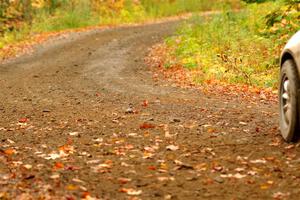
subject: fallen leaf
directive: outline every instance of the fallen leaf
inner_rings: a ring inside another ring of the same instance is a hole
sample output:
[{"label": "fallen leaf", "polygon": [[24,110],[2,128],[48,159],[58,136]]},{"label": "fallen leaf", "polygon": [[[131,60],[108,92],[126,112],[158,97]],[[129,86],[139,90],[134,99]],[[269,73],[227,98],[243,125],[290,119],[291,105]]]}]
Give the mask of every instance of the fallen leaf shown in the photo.
[{"label": "fallen leaf", "polygon": [[48,154],[48,156],[44,158],[47,160],[52,160],[50,159],[54,160],[61,157],[61,155],[56,153],[50,153],[52,154]]},{"label": "fallen leaf", "polygon": [[121,184],[126,184],[132,180],[133,179],[127,178],[118,178],[118,182]]},{"label": "fallen leaf", "polygon": [[248,171],[248,173],[246,174],[253,176],[257,175],[258,173],[255,171]]},{"label": "fallen leaf", "polygon": [[145,159],[151,158],[155,155],[152,153],[148,152],[144,152],[143,155],[144,160]]},{"label": "fallen leaf", "polygon": [[145,108],[146,107],[148,106],[148,101],[146,100],[144,100],[142,104]]},{"label": "fallen leaf", "polygon": [[11,144],[14,144],[15,142],[13,140],[9,139],[6,140]]},{"label": "fallen leaf", "polygon": [[21,118],[20,120],[19,118],[19,123],[25,123],[29,121],[29,119],[25,118]]},{"label": "fallen leaf", "polygon": [[207,132],[210,133],[214,133],[215,131],[216,130],[212,128],[208,128]]},{"label": "fallen leaf", "polygon": [[74,185],[71,184],[67,186],[66,189],[72,191],[77,190],[78,187]]},{"label": "fallen leaf", "polygon": [[269,180],[268,182],[267,180],[267,184],[272,185],[274,184],[274,181]]},{"label": "fallen leaf", "polygon": [[156,167],[154,166],[149,166],[148,169],[150,170],[154,170],[152,171],[156,170]]},{"label": "fallen leaf", "polygon": [[73,178],[72,181],[74,182],[81,183],[85,183],[85,182],[77,178]]},{"label": "fallen leaf", "polygon": [[178,160],[174,160],[174,163],[178,166],[174,168],[174,170],[189,169],[194,169],[194,167],[192,165],[184,163]]},{"label": "fallen leaf", "polygon": [[261,184],[260,189],[264,190],[269,189],[270,186],[268,185],[262,185]]},{"label": "fallen leaf", "polygon": [[245,168],[236,168],[235,171],[237,172],[241,172],[245,171]]},{"label": "fallen leaf", "polygon": [[28,164],[26,164],[22,166],[24,167],[24,168],[28,170],[32,168],[32,165]]},{"label": "fallen leaf", "polygon": [[140,125],[140,129],[151,129],[155,128],[155,125],[148,123],[144,122],[146,123],[144,123]]},{"label": "fallen leaf", "polygon": [[95,95],[95,96],[100,97],[101,95],[101,93],[97,92]]},{"label": "fallen leaf", "polygon": [[158,180],[162,182],[165,181],[175,181],[175,178],[173,177],[157,177]]},{"label": "fallen leaf", "polygon": [[111,168],[112,166],[108,164],[104,163],[102,164],[100,164],[96,167],[99,169],[107,168]]},{"label": "fallen leaf", "polygon": [[248,175],[243,175],[239,173],[235,173],[237,174],[232,175],[234,174],[221,174],[220,177],[225,178],[234,178],[241,179],[246,177]]},{"label": "fallen leaf", "polygon": [[258,159],[256,160],[251,160],[250,163],[257,164],[265,164],[266,162],[266,160]]},{"label": "fallen leaf", "polygon": [[286,146],[285,149],[287,149],[287,150],[295,148],[295,145],[291,144],[293,145]]},{"label": "fallen leaf", "polygon": [[289,194],[291,193],[287,193],[277,192],[273,194],[273,198],[276,199],[281,199],[286,198],[291,195]]},{"label": "fallen leaf", "polygon": [[121,187],[120,192],[125,193],[132,196],[137,196],[142,194],[142,190],[137,190],[130,188],[122,188]]},{"label": "fallen leaf", "polygon": [[155,149],[151,147],[144,147],[144,150],[148,152],[153,152],[151,153],[155,152]]},{"label": "fallen leaf", "polygon": [[203,163],[196,165],[195,169],[198,171],[206,171],[207,169],[207,164],[206,163]]},{"label": "fallen leaf", "polygon": [[14,154],[16,151],[13,149],[8,149],[4,150],[4,152],[5,154],[10,156]]},{"label": "fallen leaf", "polygon": [[96,164],[100,163],[100,160],[96,159],[98,160],[92,160],[85,162],[88,164]]},{"label": "fallen leaf", "polygon": [[175,151],[179,149],[179,146],[171,145],[169,145],[165,148],[168,150]]},{"label": "fallen leaf", "polygon": [[80,134],[77,132],[70,132],[69,135],[72,136],[78,136]]},{"label": "fallen leaf", "polygon": [[54,170],[61,169],[64,167],[64,164],[59,162],[56,162],[53,168]]},{"label": "fallen leaf", "polygon": [[224,168],[221,166],[215,165],[217,166],[213,166],[212,168],[213,170],[211,171],[218,171],[219,172],[223,170]]},{"label": "fallen leaf", "polygon": [[61,176],[58,174],[54,174],[49,177],[52,179],[57,179]]},{"label": "fallen leaf", "polygon": [[164,170],[168,170],[169,168],[167,164],[165,163],[161,163],[160,165],[160,169]]}]

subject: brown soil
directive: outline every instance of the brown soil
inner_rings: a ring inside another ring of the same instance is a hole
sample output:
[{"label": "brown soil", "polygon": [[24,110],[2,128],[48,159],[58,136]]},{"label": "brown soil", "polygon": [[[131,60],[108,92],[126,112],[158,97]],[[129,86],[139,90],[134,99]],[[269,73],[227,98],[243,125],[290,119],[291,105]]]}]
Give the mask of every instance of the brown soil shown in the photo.
[{"label": "brown soil", "polygon": [[58,41],[51,41],[41,47],[31,56],[23,57],[0,66],[0,199],[78,199],[82,198],[115,199],[298,199],[300,194],[300,145],[284,143],[279,134],[278,123],[277,104],[264,101],[247,101],[242,98],[218,94],[207,95],[196,89],[180,89],[165,81],[152,81],[152,71],[145,65],[143,60],[151,46],[174,32],[178,22],[167,22],[159,24],[117,28],[80,34]]}]

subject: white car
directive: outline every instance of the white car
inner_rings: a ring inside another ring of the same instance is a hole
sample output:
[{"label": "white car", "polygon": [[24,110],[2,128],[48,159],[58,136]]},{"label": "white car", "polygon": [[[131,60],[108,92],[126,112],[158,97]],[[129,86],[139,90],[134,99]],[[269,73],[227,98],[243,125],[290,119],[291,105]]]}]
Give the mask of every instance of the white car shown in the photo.
[{"label": "white car", "polygon": [[280,110],[280,127],[281,133],[283,137],[286,141],[291,142],[297,140],[300,135],[300,82],[299,83],[300,77],[300,31],[298,31],[288,42],[284,48],[281,55],[280,64],[281,69],[280,74],[280,86],[279,90]]}]

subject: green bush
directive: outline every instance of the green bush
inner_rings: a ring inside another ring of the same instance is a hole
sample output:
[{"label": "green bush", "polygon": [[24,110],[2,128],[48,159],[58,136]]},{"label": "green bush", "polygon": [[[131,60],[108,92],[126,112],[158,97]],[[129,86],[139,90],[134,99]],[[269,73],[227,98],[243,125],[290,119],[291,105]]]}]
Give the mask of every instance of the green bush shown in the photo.
[{"label": "green bush", "polygon": [[300,29],[300,5],[299,7],[300,0],[285,0],[282,5],[278,7],[273,11],[266,15],[265,20],[266,25],[265,29],[261,32],[265,37],[271,38],[274,42],[276,46],[274,47],[277,49],[281,49],[292,35]]},{"label": "green bush", "polygon": [[271,3],[266,3],[258,5],[254,4],[249,5],[246,9],[241,12],[236,13],[229,10],[225,11],[221,14],[212,16],[207,18],[199,17],[195,17],[179,29],[177,36],[168,39],[167,43],[172,51],[170,57],[177,57],[176,62],[189,69],[194,68],[202,72],[200,76],[194,77],[196,81],[204,82],[203,81],[215,79],[231,83],[239,83],[252,85],[260,87],[277,87],[277,65],[278,53],[274,46],[274,41],[268,37],[264,37],[261,32],[265,27],[265,20],[264,16],[271,10],[276,9],[277,4]]},{"label": "green bush", "polygon": [[152,19],[179,14],[187,12],[200,11],[206,10],[219,9],[225,6],[238,6],[237,0],[214,0],[214,4],[209,0],[123,0],[37,0],[0,0],[0,48],[17,41],[22,40],[32,34],[50,31],[55,31],[104,24],[116,24],[123,23],[142,22],[148,19]]},{"label": "green bush", "polygon": [[88,1],[81,1],[75,5],[65,5],[62,9],[58,9],[53,13],[53,17],[49,17],[48,11],[42,11],[38,13],[38,17],[35,18],[32,27],[33,32],[46,31],[56,31],[77,28],[84,27],[92,25],[96,25],[100,23],[100,18],[94,14]]}]

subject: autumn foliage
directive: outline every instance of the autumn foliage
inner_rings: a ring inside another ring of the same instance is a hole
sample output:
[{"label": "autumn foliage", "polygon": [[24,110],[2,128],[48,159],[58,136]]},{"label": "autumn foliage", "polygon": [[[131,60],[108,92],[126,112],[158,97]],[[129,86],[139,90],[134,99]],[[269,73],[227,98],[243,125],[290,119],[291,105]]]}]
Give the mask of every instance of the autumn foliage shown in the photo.
[{"label": "autumn foliage", "polygon": [[45,12],[53,16],[56,10],[62,8],[75,9],[76,6],[85,1],[95,12],[100,12],[104,14],[111,15],[115,12],[119,12],[124,6],[125,0],[100,0],[102,1],[96,0],[67,0],[69,1],[63,0],[14,0],[16,1],[8,0],[0,0],[0,33],[2,34],[6,31],[10,31],[15,30],[20,28],[22,24],[27,23],[32,23],[34,16],[41,12]]}]

